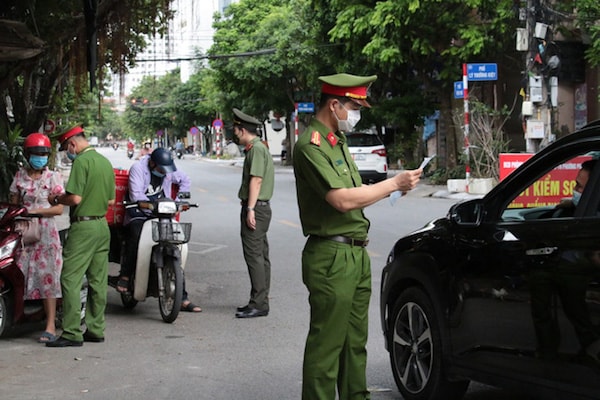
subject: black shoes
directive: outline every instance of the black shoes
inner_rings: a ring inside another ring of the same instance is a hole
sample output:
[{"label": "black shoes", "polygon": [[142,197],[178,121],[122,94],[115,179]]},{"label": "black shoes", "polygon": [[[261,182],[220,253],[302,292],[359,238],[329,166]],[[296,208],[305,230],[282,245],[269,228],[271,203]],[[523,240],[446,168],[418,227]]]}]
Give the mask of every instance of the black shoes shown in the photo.
[{"label": "black shoes", "polygon": [[245,310],[239,311],[235,314],[236,318],[252,318],[256,317],[267,316],[269,311],[265,310],[260,310],[253,308],[247,307]]},{"label": "black shoes", "polygon": [[84,342],[102,343],[105,341],[104,337],[97,337],[91,334],[86,330],[83,334],[83,338]]},{"label": "black shoes", "polygon": [[243,306],[237,307],[237,312],[240,312],[245,311],[251,308],[250,307],[249,305],[248,305]]},{"label": "black shoes", "polygon": [[83,341],[75,341],[67,339],[61,336],[54,340],[56,341],[46,343],[46,347],[80,347],[83,345]]}]

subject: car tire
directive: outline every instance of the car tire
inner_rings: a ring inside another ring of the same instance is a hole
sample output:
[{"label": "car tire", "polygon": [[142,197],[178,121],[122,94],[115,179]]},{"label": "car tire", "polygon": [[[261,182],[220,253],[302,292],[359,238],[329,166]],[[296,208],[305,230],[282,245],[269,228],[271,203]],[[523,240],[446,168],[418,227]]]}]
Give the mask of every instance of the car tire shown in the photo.
[{"label": "car tire", "polygon": [[446,379],[442,353],[442,337],[438,319],[430,299],[422,289],[414,287],[406,290],[400,295],[395,304],[391,316],[389,343],[391,367],[395,381],[404,399],[409,400],[433,400],[437,399],[452,400],[462,399],[470,381],[450,381]]}]

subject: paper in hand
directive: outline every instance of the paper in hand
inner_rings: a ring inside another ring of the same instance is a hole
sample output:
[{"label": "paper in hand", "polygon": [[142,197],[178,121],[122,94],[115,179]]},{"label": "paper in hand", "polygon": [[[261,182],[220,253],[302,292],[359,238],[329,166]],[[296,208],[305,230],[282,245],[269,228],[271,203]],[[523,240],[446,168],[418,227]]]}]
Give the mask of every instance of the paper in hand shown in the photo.
[{"label": "paper in hand", "polygon": [[[391,205],[393,206],[398,199],[402,196],[402,192],[400,191],[395,191],[390,194],[389,200]],[[436,155],[432,155],[432,156],[424,158],[418,169],[423,169],[435,156]]]}]

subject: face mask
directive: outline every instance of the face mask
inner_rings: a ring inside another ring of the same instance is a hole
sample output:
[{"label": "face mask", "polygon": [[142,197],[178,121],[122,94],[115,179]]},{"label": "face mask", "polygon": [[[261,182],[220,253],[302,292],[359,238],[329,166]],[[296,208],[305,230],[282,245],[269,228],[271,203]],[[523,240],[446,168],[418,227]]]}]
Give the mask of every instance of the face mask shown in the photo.
[{"label": "face mask", "polygon": [[577,191],[573,191],[572,202],[575,206],[577,206],[581,198],[581,193]]},{"label": "face mask", "polygon": [[76,153],[72,153],[68,151],[67,152],[67,157],[72,161],[74,161],[77,156],[77,154]]},{"label": "face mask", "polygon": [[351,132],[360,120],[361,119],[361,115],[359,110],[347,110],[347,120],[340,120],[334,112],[334,115],[337,120],[338,124],[338,130],[346,132]]},{"label": "face mask", "polygon": [[158,172],[160,171],[152,170],[151,173],[155,176],[161,178],[162,178],[166,175],[165,174]]},{"label": "face mask", "polygon": [[41,170],[47,164],[48,160],[48,156],[31,155],[28,161],[31,167],[36,170]]}]

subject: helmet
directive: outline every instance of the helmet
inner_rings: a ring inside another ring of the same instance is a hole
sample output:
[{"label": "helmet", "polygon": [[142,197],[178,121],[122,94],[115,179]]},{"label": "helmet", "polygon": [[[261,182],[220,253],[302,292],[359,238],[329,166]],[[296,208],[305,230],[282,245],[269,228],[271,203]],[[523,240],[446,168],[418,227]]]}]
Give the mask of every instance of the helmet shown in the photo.
[{"label": "helmet", "polygon": [[157,148],[151,153],[150,158],[156,165],[164,169],[166,173],[170,173],[176,171],[176,168],[170,152],[163,148]]},{"label": "helmet", "polygon": [[25,151],[29,152],[40,153],[51,153],[51,143],[49,137],[41,133],[32,133],[27,136],[24,143],[24,147]]}]

